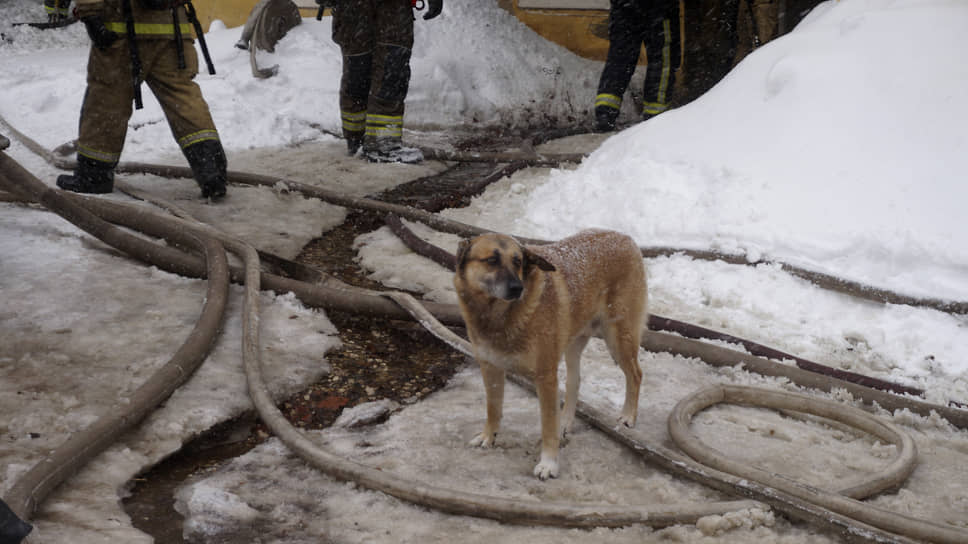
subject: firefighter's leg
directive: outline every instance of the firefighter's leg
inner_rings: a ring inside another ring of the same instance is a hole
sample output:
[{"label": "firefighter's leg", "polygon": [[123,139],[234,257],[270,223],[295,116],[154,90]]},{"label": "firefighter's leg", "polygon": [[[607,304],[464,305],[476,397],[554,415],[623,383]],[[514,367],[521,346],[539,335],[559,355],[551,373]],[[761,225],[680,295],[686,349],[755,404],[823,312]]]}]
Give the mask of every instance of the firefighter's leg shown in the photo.
[{"label": "firefighter's leg", "polygon": [[734,29],[736,44],[733,57],[731,57],[732,66],[736,65],[757,48],[772,40],[776,35],[778,20],[778,0],[744,0],[736,2],[736,6],[738,14]]},{"label": "firefighter's leg", "polygon": [[343,54],[342,74],[340,89],[340,110],[343,136],[346,140],[348,153],[353,156],[363,143],[367,116],[367,103],[371,82],[372,52],[368,51],[363,53],[349,55]]},{"label": "firefighter's leg", "polygon": [[648,62],[643,91],[643,118],[647,119],[669,109],[669,101],[673,88],[681,54],[680,47],[678,8],[678,0],[674,0],[664,9],[654,10],[654,15],[650,15],[646,49]]},{"label": "firefighter's leg", "polygon": [[753,16],[759,36],[760,43],[764,44],[774,39],[777,35],[778,21],[778,0],[747,0],[752,2],[752,8]]},{"label": "firefighter's leg", "polygon": [[65,22],[70,16],[71,13],[70,8],[71,0],[44,0],[45,9],[48,16],[48,22],[55,23]]},{"label": "firefighter's leg", "polygon": [[601,132],[614,130],[624,94],[637,64],[643,39],[644,25],[642,24],[641,13],[634,0],[612,0],[609,15],[609,46],[605,66],[602,72],[595,101],[595,130]]},{"label": "firefighter's leg", "polygon": [[92,47],[89,54],[87,85],[80,116],[77,158],[78,166],[74,174],[58,176],[57,187],[79,193],[110,193],[113,189],[114,169],[120,157],[126,134],[127,124],[132,112],[133,88],[130,71],[130,60],[125,42],[119,41],[104,50]]},{"label": "firefighter's leg", "polygon": [[710,61],[708,69],[709,84],[710,88],[721,80],[729,72],[739,59],[739,39],[737,25],[741,0],[710,0],[710,10],[707,14],[710,20],[709,28],[705,30],[702,40],[707,51]]},{"label": "firefighter's leg", "polygon": [[368,101],[365,136],[363,145],[365,158],[373,162],[394,162],[417,163],[423,160],[423,154],[419,149],[403,145],[402,139],[404,112],[404,102],[410,81],[410,69],[409,65],[410,49],[399,45],[378,44],[375,49],[375,54],[383,59],[382,66],[373,72],[379,75]]},{"label": "firefighter's leg", "polygon": [[365,158],[375,162],[396,162],[415,163],[423,160],[422,152],[416,148],[403,146],[402,139],[404,112],[411,74],[410,61],[413,42],[413,15],[409,2],[400,1],[383,4],[387,8],[379,12],[376,18],[377,32],[373,52],[372,82],[368,99],[365,135],[363,147]]},{"label": "firefighter's leg", "polygon": [[166,116],[173,135],[188,161],[203,198],[219,199],[226,194],[227,160],[207,104],[198,86],[193,80],[198,68],[197,52],[190,40],[185,40],[183,46],[186,69],[178,69],[176,45],[170,40],[140,40],[145,51],[143,58],[146,68],[146,82],[158,100]]},{"label": "firefighter's leg", "polygon": [[375,33],[374,29],[376,9],[373,0],[342,0],[333,10],[333,39],[341,47],[342,61],[342,72],[340,84],[340,109],[343,135],[347,143],[347,150],[350,155],[356,154],[364,139],[367,110],[367,103],[371,85],[372,64]]}]

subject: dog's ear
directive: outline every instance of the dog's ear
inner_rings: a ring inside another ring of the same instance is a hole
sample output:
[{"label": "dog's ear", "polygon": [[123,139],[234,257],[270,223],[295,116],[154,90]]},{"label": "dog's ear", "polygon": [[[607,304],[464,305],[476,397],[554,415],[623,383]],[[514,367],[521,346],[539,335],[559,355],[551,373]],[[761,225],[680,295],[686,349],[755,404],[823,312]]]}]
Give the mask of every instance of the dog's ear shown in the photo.
[{"label": "dog's ear", "polygon": [[525,259],[524,267],[526,271],[530,266],[536,266],[541,270],[550,272],[556,270],[555,266],[539,255],[533,252],[527,248],[522,246],[522,249]]},{"label": "dog's ear", "polygon": [[456,259],[456,270],[462,270],[466,264],[467,256],[472,242],[468,239],[463,239],[459,242],[458,249]]}]

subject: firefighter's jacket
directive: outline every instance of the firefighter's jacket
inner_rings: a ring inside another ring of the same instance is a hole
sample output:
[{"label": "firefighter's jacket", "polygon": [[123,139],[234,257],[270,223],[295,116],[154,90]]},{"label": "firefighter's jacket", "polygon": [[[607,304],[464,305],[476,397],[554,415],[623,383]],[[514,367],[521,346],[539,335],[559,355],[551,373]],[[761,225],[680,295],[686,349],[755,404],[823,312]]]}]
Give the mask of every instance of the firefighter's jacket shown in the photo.
[{"label": "firefighter's jacket", "polygon": [[[124,8],[124,2],[129,1],[136,34],[139,38],[162,38],[173,39],[176,34],[175,21],[171,9],[149,9],[139,0],[77,0],[76,4],[79,17],[94,15],[99,16],[105,24],[106,28],[123,36],[127,36],[127,27]],[[179,6],[173,11],[177,17],[178,30],[183,38],[192,38],[194,34],[193,27],[188,21],[184,6]]]}]

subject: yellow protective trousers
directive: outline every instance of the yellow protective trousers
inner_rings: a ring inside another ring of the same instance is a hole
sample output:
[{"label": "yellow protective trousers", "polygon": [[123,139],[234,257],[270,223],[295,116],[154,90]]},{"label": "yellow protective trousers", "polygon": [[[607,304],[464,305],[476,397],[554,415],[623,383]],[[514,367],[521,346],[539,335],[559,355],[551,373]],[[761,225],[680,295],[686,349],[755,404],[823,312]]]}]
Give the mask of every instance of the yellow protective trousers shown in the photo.
[{"label": "yellow protective trousers", "polygon": [[[130,54],[126,37],[123,37],[104,50],[91,46],[88,64],[87,86],[81,111],[77,154],[99,161],[114,164],[119,160],[127,132],[134,96]],[[142,65],[141,78],[160,103],[174,137],[182,149],[192,144],[205,140],[219,140],[218,135],[208,107],[197,84],[193,80],[198,71],[198,58],[192,39],[182,40],[186,67],[179,70],[175,42],[171,39],[138,39],[137,44]]]}]

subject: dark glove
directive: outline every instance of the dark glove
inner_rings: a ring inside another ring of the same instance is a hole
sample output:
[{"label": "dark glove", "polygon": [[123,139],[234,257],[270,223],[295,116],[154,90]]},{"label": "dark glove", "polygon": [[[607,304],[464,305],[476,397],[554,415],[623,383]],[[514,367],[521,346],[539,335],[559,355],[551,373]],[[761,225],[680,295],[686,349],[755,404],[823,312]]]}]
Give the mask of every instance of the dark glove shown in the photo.
[{"label": "dark glove", "polygon": [[322,20],[324,9],[328,8],[335,11],[339,0],[315,0],[316,4],[319,6],[317,11],[316,18],[318,20]]},{"label": "dark glove", "polygon": [[426,0],[428,4],[428,11],[423,17],[424,20],[429,20],[436,17],[441,13],[442,9],[443,0]]},{"label": "dark glove", "polygon": [[88,34],[94,46],[101,50],[104,50],[111,46],[118,38],[118,34],[107,29],[100,17],[93,16],[82,19]]},{"label": "dark glove", "polygon": [[146,9],[151,10],[169,10],[183,5],[190,0],[140,0],[141,6]]}]

